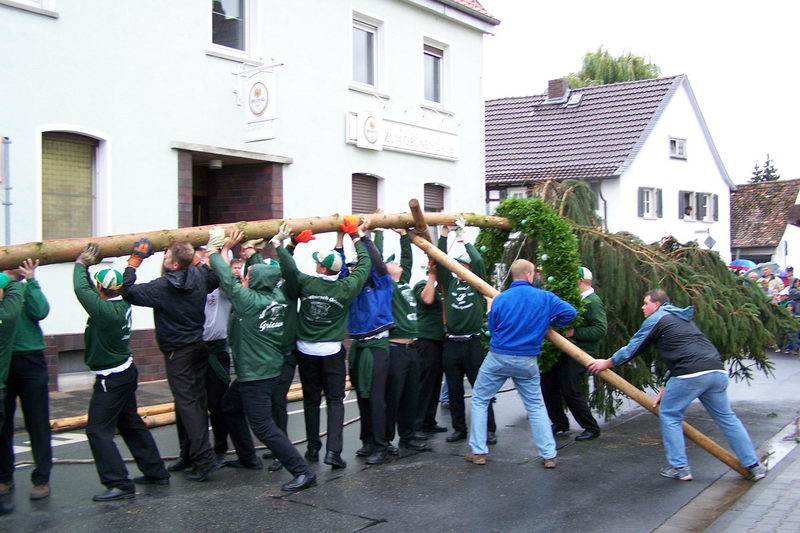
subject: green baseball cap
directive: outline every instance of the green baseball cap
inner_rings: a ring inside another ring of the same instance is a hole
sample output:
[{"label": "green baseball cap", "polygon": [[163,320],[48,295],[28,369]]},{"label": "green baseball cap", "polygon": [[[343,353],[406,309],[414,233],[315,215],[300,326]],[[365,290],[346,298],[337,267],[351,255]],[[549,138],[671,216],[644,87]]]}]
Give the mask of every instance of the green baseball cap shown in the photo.
[{"label": "green baseball cap", "polygon": [[117,290],[122,287],[123,277],[119,271],[110,268],[106,268],[99,271],[94,275],[94,279],[105,289],[110,290]]},{"label": "green baseball cap", "polygon": [[342,269],[342,260],[340,254],[332,250],[325,251],[316,251],[311,255],[314,260],[330,270],[338,272]]},{"label": "green baseball cap", "polygon": [[0,289],[2,289],[6,287],[12,280],[12,278],[6,274],[4,273],[0,273]]}]

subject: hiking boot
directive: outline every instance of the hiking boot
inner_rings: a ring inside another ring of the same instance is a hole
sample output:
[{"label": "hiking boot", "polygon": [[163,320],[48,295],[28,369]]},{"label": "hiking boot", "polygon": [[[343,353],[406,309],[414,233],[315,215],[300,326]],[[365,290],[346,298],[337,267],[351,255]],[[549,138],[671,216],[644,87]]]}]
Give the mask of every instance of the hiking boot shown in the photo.
[{"label": "hiking boot", "polygon": [[683,481],[692,481],[693,479],[691,472],[690,467],[687,466],[678,468],[677,469],[670,466],[666,466],[660,470],[660,475],[667,478],[676,479]]},{"label": "hiking boot", "polygon": [[465,457],[466,460],[476,465],[485,465],[487,461],[486,454],[475,454],[471,451],[468,451]]},{"label": "hiking boot", "polygon": [[766,467],[758,462],[757,464],[753,466],[748,468],[750,474],[746,479],[756,482],[766,477],[767,471]]},{"label": "hiking boot", "polygon": [[30,500],[40,500],[46,498],[50,496],[50,487],[48,483],[39,485],[35,485],[31,490],[29,496]]},{"label": "hiking boot", "polygon": [[542,459],[542,465],[547,469],[552,469],[556,468],[557,461],[556,456],[552,458],[546,459]]}]

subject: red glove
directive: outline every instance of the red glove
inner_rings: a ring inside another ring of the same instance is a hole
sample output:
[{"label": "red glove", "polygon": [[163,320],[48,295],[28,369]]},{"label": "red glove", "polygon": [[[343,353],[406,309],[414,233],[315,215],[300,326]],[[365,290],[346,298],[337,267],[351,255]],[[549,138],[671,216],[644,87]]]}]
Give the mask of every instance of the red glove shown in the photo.
[{"label": "red glove", "polygon": [[128,261],[128,265],[134,268],[138,268],[143,260],[153,254],[153,246],[150,240],[146,238],[142,238],[134,243],[134,246],[130,257]]},{"label": "red glove", "polygon": [[357,234],[358,232],[359,223],[358,218],[354,215],[348,215],[343,218],[343,222],[340,224],[339,228],[345,233],[349,235]]},{"label": "red glove", "polygon": [[305,229],[295,236],[292,237],[292,241],[294,244],[301,243],[306,243],[317,238],[313,236],[313,233],[311,229]]}]

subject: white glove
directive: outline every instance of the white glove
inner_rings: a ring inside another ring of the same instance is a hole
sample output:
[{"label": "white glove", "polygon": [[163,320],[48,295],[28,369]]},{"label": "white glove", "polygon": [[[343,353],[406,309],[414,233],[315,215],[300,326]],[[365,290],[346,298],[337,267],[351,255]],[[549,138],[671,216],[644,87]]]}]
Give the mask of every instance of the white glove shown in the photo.
[{"label": "white glove", "polygon": [[292,234],[292,229],[285,223],[280,226],[278,233],[275,234],[271,240],[270,243],[277,248],[283,246],[284,241],[289,238]]},{"label": "white glove", "polygon": [[455,233],[456,231],[456,238],[459,242],[464,240],[464,233],[466,222],[463,216],[459,215],[455,222],[456,226]]},{"label": "white glove", "polygon": [[209,252],[218,252],[223,247],[227,240],[224,229],[218,226],[214,226],[213,228],[209,229],[209,239],[206,247]]},{"label": "white glove", "polygon": [[252,248],[258,251],[263,250],[267,243],[266,239],[257,239],[245,241],[241,246],[243,249]]}]

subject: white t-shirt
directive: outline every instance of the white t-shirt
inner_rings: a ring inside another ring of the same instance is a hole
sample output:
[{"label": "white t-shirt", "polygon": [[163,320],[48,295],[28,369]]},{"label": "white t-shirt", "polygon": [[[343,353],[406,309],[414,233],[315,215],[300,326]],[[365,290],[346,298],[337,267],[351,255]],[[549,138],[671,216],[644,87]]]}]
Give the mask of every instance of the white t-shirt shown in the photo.
[{"label": "white t-shirt", "polygon": [[230,302],[221,290],[218,288],[207,295],[205,309],[205,320],[203,334],[203,340],[207,342],[227,338],[227,332],[231,307]]}]

